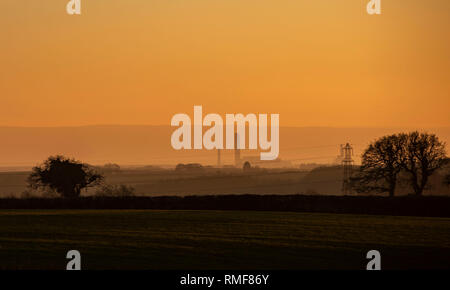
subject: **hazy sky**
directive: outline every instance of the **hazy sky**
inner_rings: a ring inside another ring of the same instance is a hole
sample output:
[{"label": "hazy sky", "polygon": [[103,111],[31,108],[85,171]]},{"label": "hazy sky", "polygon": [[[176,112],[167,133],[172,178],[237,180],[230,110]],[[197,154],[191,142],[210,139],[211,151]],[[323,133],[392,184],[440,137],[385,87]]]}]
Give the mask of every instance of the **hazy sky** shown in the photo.
[{"label": "hazy sky", "polygon": [[450,126],[450,36],[450,0],[382,0],[382,16],[369,16],[365,11],[366,0],[82,0],[82,16],[68,16],[65,11],[66,0],[0,0],[0,126],[56,126],[100,124],[155,124],[169,125],[172,115],[182,112],[192,113],[193,105],[203,105],[205,113],[279,113],[281,126],[406,126],[411,127]]}]

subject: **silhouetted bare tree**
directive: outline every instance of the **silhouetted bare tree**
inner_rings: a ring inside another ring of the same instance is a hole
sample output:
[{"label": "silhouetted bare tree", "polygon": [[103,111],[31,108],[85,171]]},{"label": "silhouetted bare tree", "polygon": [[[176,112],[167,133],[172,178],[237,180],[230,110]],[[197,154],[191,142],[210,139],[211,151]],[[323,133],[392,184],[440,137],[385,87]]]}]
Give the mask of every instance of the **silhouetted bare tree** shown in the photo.
[{"label": "silhouetted bare tree", "polygon": [[439,141],[438,137],[434,134],[422,133],[416,131],[408,134],[401,134],[405,140],[403,149],[404,153],[404,157],[402,161],[402,167],[410,176],[410,183],[416,195],[422,195],[423,191],[427,185],[429,177],[437,170],[441,168],[445,164],[446,160],[445,143]]},{"label": "silhouetted bare tree", "polygon": [[50,188],[62,195],[60,196],[71,198],[80,196],[81,189],[97,185],[103,180],[103,176],[97,173],[90,167],[86,164],[81,163],[75,160],[67,158],[63,156],[51,156],[40,166],[34,167],[28,179],[29,186],[34,189],[42,187]]},{"label": "silhouetted bare tree", "polygon": [[353,189],[360,193],[369,192],[377,192],[379,193],[388,192],[390,196],[394,196],[396,187],[398,175],[402,169],[401,165],[403,148],[404,137],[397,135],[391,135],[382,137],[369,145],[362,156],[362,164],[358,173],[350,179],[350,184]]}]

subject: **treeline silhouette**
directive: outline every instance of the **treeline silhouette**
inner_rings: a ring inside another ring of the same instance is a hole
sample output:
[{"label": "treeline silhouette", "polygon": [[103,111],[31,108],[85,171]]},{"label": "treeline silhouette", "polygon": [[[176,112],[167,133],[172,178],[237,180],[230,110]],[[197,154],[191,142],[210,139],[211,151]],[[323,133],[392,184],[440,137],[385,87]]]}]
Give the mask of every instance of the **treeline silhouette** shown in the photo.
[{"label": "treeline silhouette", "polygon": [[31,198],[27,199],[11,198],[2,199],[0,203],[0,209],[145,209],[168,210],[238,210],[302,212],[325,213],[368,214],[381,215],[412,216],[445,217],[450,217],[450,197],[442,196],[403,196],[395,197],[365,196],[340,196],[298,195],[210,195],[208,196],[190,196],[180,197],[176,196],[142,197],[131,196],[119,197],[81,197],[72,199],[54,198]]}]

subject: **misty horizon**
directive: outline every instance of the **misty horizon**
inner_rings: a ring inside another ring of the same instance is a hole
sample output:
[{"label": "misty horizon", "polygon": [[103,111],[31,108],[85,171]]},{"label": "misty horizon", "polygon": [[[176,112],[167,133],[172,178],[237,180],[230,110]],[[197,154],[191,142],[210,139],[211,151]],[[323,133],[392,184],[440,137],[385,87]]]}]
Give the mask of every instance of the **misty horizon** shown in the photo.
[{"label": "misty horizon", "polygon": [[[117,163],[123,165],[175,165],[179,163],[201,163],[207,165],[212,165],[216,164],[217,155],[216,150],[207,150],[177,151],[172,149],[170,143],[170,136],[174,127],[166,125],[90,125],[71,127],[8,127],[0,126],[0,137],[3,141],[2,148],[0,152],[0,166],[33,166],[40,163],[49,156],[59,154],[74,158],[90,164],[101,165],[107,163]],[[283,160],[292,160],[294,165],[304,163],[332,163],[339,153],[339,145],[349,142],[354,146],[355,152],[354,156],[355,162],[359,164],[359,156],[370,142],[383,135],[413,130],[427,131],[436,134],[443,141],[449,144],[450,140],[450,127],[421,129],[415,128],[368,128],[298,127],[280,126],[280,153],[279,158]],[[233,164],[232,152],[226,149],[223,158],[225,164]],[[258,150],[242,150],[244,156],[258,155]]]}]

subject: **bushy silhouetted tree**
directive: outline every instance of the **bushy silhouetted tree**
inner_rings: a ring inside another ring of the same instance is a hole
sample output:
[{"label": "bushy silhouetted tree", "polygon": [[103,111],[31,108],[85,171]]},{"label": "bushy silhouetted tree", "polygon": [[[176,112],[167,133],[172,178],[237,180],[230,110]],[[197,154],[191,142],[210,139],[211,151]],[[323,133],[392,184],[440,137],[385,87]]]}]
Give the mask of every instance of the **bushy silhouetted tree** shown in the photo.
[{"label": "bushy silhouetted tree", "polygon": [[103,176],[97,173],[89,166],[78,161],[61,156],[51,156],[40,166],[34,167],[28,179],[28,183],[31,188],[36,189],[43,187],[46,187],[56,191],[63,197],[71,198],[78,197],[82,189],[97,185],[103,180]]},{"label": "bushy silhouetted tree", "polygon": [[386,136],[382,137],[369,145],[362,156],[362,164],[359,171],[355,176],[351,178],[350,183],[353,189],[360,193],[367,192],[377,192],[379,193],[388,192],[390,196],[394,195],[397,183],[398,175],[402,169],[401,164],[402,160],[403,144],[404,141],[402,136],[396,134],[394,135]]},{"label": "bushy silhouetted tree", "polygon": [[416,131],[408,134],[401,134],[405,140],[404,145],[404,157],[402,163],[402,168],[410,175],[410,183],[416,195],[422,195],[423,191],[427,185],[429,177],[437,170],[441,168],[446,162],[446,158],[445,143],[441,142],[435,134],[421,133]]}]

